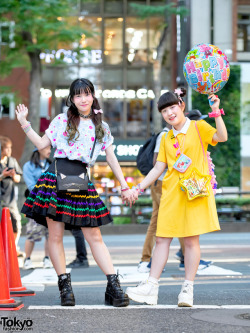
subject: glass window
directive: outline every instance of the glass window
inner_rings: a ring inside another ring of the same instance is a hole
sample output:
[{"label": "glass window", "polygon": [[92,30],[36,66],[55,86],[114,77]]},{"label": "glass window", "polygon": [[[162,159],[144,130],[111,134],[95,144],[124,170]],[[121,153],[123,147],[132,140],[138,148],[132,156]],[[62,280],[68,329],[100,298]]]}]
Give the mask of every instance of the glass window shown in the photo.
[{"label": "glass window", "polygon": [[159,17],[152,17],[154,18],[150,18],[149,25],[149,47],[155,49],[159,45],[160,37],[161,37],[162,25],[164,21],[163,18]]},{"label": "glass window", "polygon": [[240,52],[250,52],[250,14],[239,14],[238,17],[238,26],[237,45],[237,51]]},{"label": "glass window", "polygon": [[80,11],[82,15],[95,14],[96,14],[100,13],[101,5],[101,0],[81,0],[80,5]]},{"label": "glass window", "polygon": [[111,98],[110,92],[113,90],[109,90],[105,89],[102,94],[103,98],[103,103],[104,119],[108,124],[110,127],[111,132],[113,136],[118,137],[122,137],[124,129],[123,128],[123,105],[124,101],[123,99],[115,98]]},{"label": "glass window", "polygon": [[123,24],[123,19],[121,18],[106,18],[105,21],[104,42],[104,49],[105,47],[104,54],[105,64],[112,64],[110,65],[121,64],[123,61],[123,53],[122,48],[123,42],[122,44],[123,38],[122,30]]},{"label": "glass window", "polygon": [[[131,96],[134,91],[134,98],[127,99],[127,136],[130,137],[146,137],[147,133],[147,122],[148,124],[147,116],[148,112],[147,111],[147,99],[146,95],[147,89],[141,89],[141,91],[137,90],[129,89],[131,92]],[[137,98],[139,93],[140,97],[144,96],[146,98]],[[143,91],[145,93],[142,95]]]},{"label": "glass window", "polygon": [[122,14],[123,12],[123,1],[115,0],[105,0],[104,3],[104,9],[105,13],[112,14]]},{"label": "glass window", "polygon": [[134,68],[132,70],[132,68],[127,70],[127,81],[128,85],[132,86],[136,86],[139,88],[143,87],[148,80],[147,75],[147,69],[145,68],[138,69]]},{"label": "glass window", "polygon": [[102,72],[102,81],[104,85],[107,89],[113,89],[115,86],[117,90],[121,88],[120,84],[121,85],[123,81],[123,73],[122,69],[116,68],[114,69],[103,69]]},{"label": "glass window", "polygon": [[0,95],[0,118],[5,117],[7,117],[11,119],[15,119],[15,112],[14,95],[12,94],[2,94],[4,95]]},{"label": "glass window", "polygon": [[126,20],[125,47],[125,51],[128,64],[132,66],[146,65],[148,61],[148,56],[147,51],[148,47],[147,42],[147,24],[146,20],[138,20],[137,18],[129,17]]},{"label": "glass window", "polygon": [[0,45],[5,45],[9,44],[10,47],[14,47],[15,46],[15,42],[13,41],[14,35],[14,26],[15,26],[14,22],[10,21],[11,22],[0,22]]},{"label": "glass window", "polygon": [[[83,30],[83,33],[81,37],[80,44],[83,48],[89,47],[94,50],[101,50],[101,30],[102,18],[98,17],[78,17],[79,25]],[[92,37],[87,37],[84,33],[84,31],[89,31],[92,35]]]}]

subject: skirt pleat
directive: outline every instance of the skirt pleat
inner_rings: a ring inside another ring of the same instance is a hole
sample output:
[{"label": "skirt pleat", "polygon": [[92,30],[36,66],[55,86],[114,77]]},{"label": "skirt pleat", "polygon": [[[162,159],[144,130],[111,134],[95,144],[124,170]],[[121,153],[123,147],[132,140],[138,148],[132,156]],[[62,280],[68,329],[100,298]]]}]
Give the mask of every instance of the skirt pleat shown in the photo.
[{"label": "skirt pleat", "polygon": [[[46,217],[50,218],[56,221],[65,223],[65,229],[70,229],[82,227],[98,227],[112,222],[112,218],[106,206],[100,198],[92,182],[89,180],[88,187],[88,191],[78,194],[71,192],[57,194],[56,189],[55,161],[50,166],[40,177],[35,186],[31,191],[25,202],[21,211],[23,213],[28,217],[33,219],[38,223],[47,226]],[[61,169],[67,174],[67,169],[72,174],[79,174],[85,170],[86,170],[86,165],[78,161],[70,161],[67,159],[60,159],[58,170]]]}]

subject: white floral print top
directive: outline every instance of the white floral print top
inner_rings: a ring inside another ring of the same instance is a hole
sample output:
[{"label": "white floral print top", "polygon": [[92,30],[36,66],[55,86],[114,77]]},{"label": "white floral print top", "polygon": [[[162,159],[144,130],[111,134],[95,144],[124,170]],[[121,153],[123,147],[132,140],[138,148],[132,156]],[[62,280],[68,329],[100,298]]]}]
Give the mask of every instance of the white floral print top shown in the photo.
[{"label": "white floral print top", "polygon": [[[95,137],[95,126],[91,119],[84,121],[80,121],[78,129],[80,135],[77,141],[74,140],[68,144],[67,137],[66,127],[67,123],[67,113],[61,113],[54,118],[45,132],[49,138],[51,142],[53,148],[56,148],[54,155],[54,158],[67,158],[71,160],[79,160],[85,163],[90,164],[90,159],[91,151],[93,148]],[[93,165],[98,156],[100,152],[105,150],[113,143],[114,139],[106,122],[102,122],[105,133],[102,143],[99,143],[97,139],[92,160],[91,165]]]}]

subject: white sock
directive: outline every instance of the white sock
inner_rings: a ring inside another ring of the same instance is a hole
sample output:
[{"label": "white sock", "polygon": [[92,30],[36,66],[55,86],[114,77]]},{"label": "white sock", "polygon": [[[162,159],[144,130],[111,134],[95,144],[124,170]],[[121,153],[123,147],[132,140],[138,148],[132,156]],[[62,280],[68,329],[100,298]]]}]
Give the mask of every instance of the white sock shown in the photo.
[{"label": "white sock", "polygon": [[155,278],[151,276],[149,276],[148,281],[154,284],[157,284],[158,286],[158,279]]},{"label": "white sock", "polygon": [[188,284],[193,286],[194,285],[194,281],[186,280],[185,279],[184,284]]}]

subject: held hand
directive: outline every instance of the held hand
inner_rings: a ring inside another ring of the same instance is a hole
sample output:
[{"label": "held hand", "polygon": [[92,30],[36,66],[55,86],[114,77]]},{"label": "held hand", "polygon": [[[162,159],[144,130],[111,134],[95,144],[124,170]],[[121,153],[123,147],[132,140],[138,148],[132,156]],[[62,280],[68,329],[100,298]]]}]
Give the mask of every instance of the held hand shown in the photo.
[{"label": "held hand", "polygon": [[215,111],[219,109],[220,101],[220,100],[217,95],[212,94],[207,97],[211,100],[210,101],[214,102],[211,107],[212,110]]},{"label": "held hand", "polygon": [[123,202],[126,202],[126,205],[129,204],[131,208],[132,204],[132,203],[136,202],[135,201],[134,194],[133,196],[133,192],[132,190],[128,190],[123,192],[122,191],[121,197]]},{"label": "held hand", "polygon": [[15,110],[16,115],[18,120],[21,125],[25,123],[27,121],[26,119],[28,115],[28,109],[24,104],[20,104],[17,106],[17,110]]},{"label": "held hand", "polygon": [[12,175],[14,170],[15,173],[15,170],[13,169],[8,171],[8,168],[5,168],[2,173],[2,174],[4,178],[9,177],[14,177]]}]

